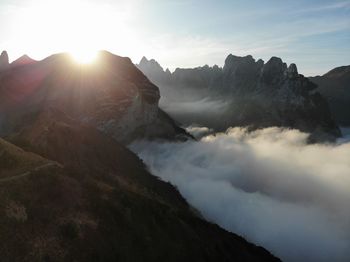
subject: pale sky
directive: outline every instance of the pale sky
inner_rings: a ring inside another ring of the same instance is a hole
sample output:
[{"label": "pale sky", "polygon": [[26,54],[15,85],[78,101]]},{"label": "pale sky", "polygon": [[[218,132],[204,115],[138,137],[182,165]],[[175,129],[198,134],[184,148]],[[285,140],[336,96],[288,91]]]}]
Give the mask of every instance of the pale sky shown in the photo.
[{"label": "pale sky", "polygon": [[253,55],[256,59],[261,58],[266,61],[272,56],[278,56],[288,63],[296,63],[300,73],[307,75],[323,74],[335,67],[350,64],[350,0],[224,0],[220,1],[207,0],[56,0],[0,0],[0,50],[8,50],[11,61],[26,53],[36,59],[41,59],[53,53],[65,51],[87,53],[102,49],[106,49],[121,56],[127,56],[137,63],[142,56],[155,59],[164,67],[173,70],[177,67],[191,67],[217,64],[222,66],[227,55],[231,53],[237,55]]}]

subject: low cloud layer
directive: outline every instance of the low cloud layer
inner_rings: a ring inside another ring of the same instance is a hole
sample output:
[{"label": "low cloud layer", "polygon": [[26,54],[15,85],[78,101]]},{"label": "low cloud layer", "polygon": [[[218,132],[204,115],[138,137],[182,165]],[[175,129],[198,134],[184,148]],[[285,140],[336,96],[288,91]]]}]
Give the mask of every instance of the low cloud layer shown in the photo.
[{"label": "low cloud layer", "polygon": [[335,145],[306,145],[307,135],[295,130],[285,130],[277,128],[270,128],[249,133],[245,129],[233,128],[222,134],[205,136],[198,142],[173,143],[139,142],[130,146],[147,164],[152,172],[164,180],[176,185],[185,198],[209,220],[217,223],[228,230],[241,235],[250,241],[263,246],[285,261],[348,261],[350,255],[350,142],[343,140]]},{"label": "low cloud layer", "polygon": [[206,136],[210,135],[214,133],[214,130],[206,127],[196,126],[197,125],[192,125],[187,128],[186,129],[187,132],[191,134],[191,135],[197,139],[200,139]]},{"label": "low cloud layer", "polygon": [[[232,99],[222,100],[224,99],[211,99],[207,98],[214,95],[204,92],[198,92],[198,90],[188,88],[188,91],[179,92],[179,90],[172,88],[164,88],[160,90],[162,98],[161,98],[159,106],[177,121],[185,125],[200,125],[212,128],[216,130],[226,130],[229,125],[227,122],[222,119],[231,119],[232,112],[228,110],[231,109]],[[192,121],[196,119],[195,123]]]},{"label": "low cloud layer", "polygon": [[174,115],[183,114],[198,114],[202,113],[209,114],[213,114],[221,112],[227,109],[229,103],[221,100],[211,100],[207,98],[203,98],[197,99],[195,98],[191,99],[187,98],[187,101],[181,97],[177,100],[171,101],[164,99],[160,101],[160,106],[170,114],[176,114]]}]

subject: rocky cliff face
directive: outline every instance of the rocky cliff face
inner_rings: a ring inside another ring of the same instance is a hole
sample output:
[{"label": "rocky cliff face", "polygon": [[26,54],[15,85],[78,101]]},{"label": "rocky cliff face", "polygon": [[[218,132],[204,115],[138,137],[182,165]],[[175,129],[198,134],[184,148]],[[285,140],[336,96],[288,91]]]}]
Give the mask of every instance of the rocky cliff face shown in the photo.
[{"label": "rocky cliff face", "polygon": [[310,77],[310,80],[318,85],[317,91],[321,93],[328,101],[332,112],[338,124],[342,126],[350,126],[350,66],[343,66],[334,69],[330,71],[322,76]]},{"label": "rocky cliff face", "polygon": [[0,71],[0,105],[1,133],[5,134],[19,128],[22,123],[49,108],[55,108],[83,122],[93,126],[120,142],[126,143],[134,139],[146,137],[150,138],[185,139],[186,133],[182,130],[174,127],[174,123],[163,117],[164,113],[158,108],[158,102],[160,97],[158,88],[152,83],[131,63],[130,59],[117,56],[104,51],[99,54],[99,60],[96,65],[84,66],[78,65],[66,54],[57,54],[38,62],[27,59],[22,59],[8,70]]},{"label": "rocky cliff face", "polygon": [[[171,77],[171,73],[168,69],[164,70],[157,61],[153,59],[149,60],[145,57],[142,57],[140,64],[142,68],[142,72],[146,75],[151,76],[150,80],[154,83],[162,83],[162,85],[170,83],[169,82],[169,78]],[[153,80],[153,76],[155,77]]]},{"label": "rocky cliff face", "polygon": [[[249,126],[254,129],[263,127],[276,126],[295,128],[311,133],[311,140],[331,140],[341,135],[340,131],[332,118],[327,102],[319,93],[315,92],[317,86],[298,73],[296,65],[292,64],[288,66],[279,58],[273,57],[266,63],[261,60],[255,61],[252,56],[241,57],[230,55],[226,58],[224,68],[206,66],[193,69],[178,69],[169,77],[167,86],[163,81],[156,80],[159,76],[159,69],[155,75],[148,75],[160,86],[161,94],[167,96],[170,89],[185,90],[190,90],[187,94],[200,93],[204,95],[193,96],[194,101],[199,98],[210,100],[217,100],[228,105],[215,115],[221,116],[221,121],[208,119],[196,115],[180,117],[173,113],[172,116],[191,125],[190,121],[209,126],[221,131],[231,126]],[[142,71],[146,62],[145,60],[138,65]]]}]

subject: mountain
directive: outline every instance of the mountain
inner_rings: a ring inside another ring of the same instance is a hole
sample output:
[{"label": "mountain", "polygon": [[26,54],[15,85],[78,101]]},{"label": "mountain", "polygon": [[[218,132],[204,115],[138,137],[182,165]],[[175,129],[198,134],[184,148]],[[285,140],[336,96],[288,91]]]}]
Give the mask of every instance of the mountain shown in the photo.
[{"label": "mountain", "polygon": [[[152,60],[142,59],[138,67],[142,71],[156,84],[160,87],[161,94],[164,99],[164,103],[160,105],[175,119],[186,124],[191,124],[195,123],[203,125],[222,131],[232,126],[248,126],[253,129],[274,126],[294,128],[311,133],[310,141],[316,141],[333,140],[342,134],[332,118],[327,101],[315,90],[317,86],[299,73],[295,64],[287,65],[279,58],[273,57],[266,63],[262,60],[257,61],[251,56],[242,57],[230,55],[226,59],[223,68],[216,66],[210,67],[206,66],[189,69],[177,69],[171,74],[159,69],[158,65]],[[191,103],[194,110],[180,110]],[[194,105],[200,104],[202,110],[195,111]]]},{"label": "mountain", "polygon": [[16,60],[11,63],[11,65],[12,67],[25,65],[33,63],[37,62],[36,61],[28,56],[29,55],[24,55],[22,56]]},{"label": "mountain", "polygon": [[145,57],[142,57],[141,62],[140,60],[140,65],[142,65],[142,71],[146,76],[155,77],[155,79],[151,78],[149,79],[153,82],[159,82],[163,84],[170,84],[169,80],[171,76],[171,71],[170,73],[169,69],[164,70],[157,61],[153,59],[149,60]]},{"label": "mountain", "polygon": [[117,56],[102,50],[99,54],[99,60],[96,65],[84,66],[78,66],[68,54],[57,54],[40,61],[31,60],[25,57],[16,62],[22,66],[14,66],[0,72],[0,119],[2,118],[0,129],[0,136],[16,130],[18,124],[34,117],[42,111],[52,107],[72,116],[82,122],[90,124],[121,142],[126,143],[138,138],[145,138],[186,139],[188,136],[185,131],[177,127],[157,105],[160,97],[158,88],[145,77],[132,63],[130,59]]},{"label": "mountain", "polygon": [[317,91],[321,93],[328,101],[332,112],[338,124],[342,126],[350,126],[350,66],[341,66],[343,67],[338,67],[330,71],[322,76],[310,77],[310,80],[318,85]]},{"label": "mountain", "polygon": [[[47,60],[1,73],[0,88],[2,137],[7,140],[0,138],[0,251],[1,261],[176,261],[280,261],[267,251],[248,242],[242,238],[202,219],[199,213],[190,206],[173,186],[151,175],[141,160],[121,143],[125,139],[117,139],[114,132],[109,132],[95,125],[103,104],[89,108],[90,103],[99,103],[92,95],[102,95],[102,91],[119,94],[112,97],[115,106],[125,105],[123,92],[132,91],[135,97],[129,100],[141,99],[145,107],[139,111],[141,120],[158,98],[156,86],[152,85],[128,60],[105,53],[100,59],[113,59],[112,65],[102,60],[97,68],[74,66],[62,55],[51,57]],[[168,124],[169,129],[163,132],[182,132],[166,114],[159,111],[156,116],[162,125]],[[128,127],[123,132],[136,132],[133,128]],[[83,119],[83,115],[92,117],[95,121]],[[122,111],[118,117],[126,118]],[[136,135],[121,134],[130,138]],[[130,119],[135,115],[129,113]]]}]

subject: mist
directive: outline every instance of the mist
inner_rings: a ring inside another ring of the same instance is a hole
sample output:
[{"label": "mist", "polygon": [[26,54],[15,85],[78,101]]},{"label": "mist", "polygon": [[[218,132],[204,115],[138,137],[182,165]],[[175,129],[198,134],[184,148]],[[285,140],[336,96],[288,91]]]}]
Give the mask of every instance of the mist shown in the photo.
[{"label": "mist", "polygon": [[[221,97],[216,97],[208,91],[191,88],[184,89],[163,87],[160,90],[161,98],[159,104],[160,108],[166,112],[179,123],[186,126],[195,125],[204,126],[217,131],[224,131],[230,126],[229,119],[231,119],[231,112],[229,111],[232,107],[232,99],[229,99]],[[194,118],[197,122],[193,122]]]},{"label": "mist", "polygon": [[350,137],[340,140],[335,144],[306,144],[307,134],[298,131],[278,128],[269,128],[250,132],[242,128],[229,129],[224,133],[209,135],[211,129],[195,127],[190,127],[196,137],[202,137],[199,142],[189,141],[182,143],[150,142],[140,141],[131,145],[131,149],[139,154],[154,175],[175,185],[191,205],[200,211],[207,220],[214,222],[226,229],[242,236],[248,240],[267,249],[285,261],[348,261],[350,254]]}]

